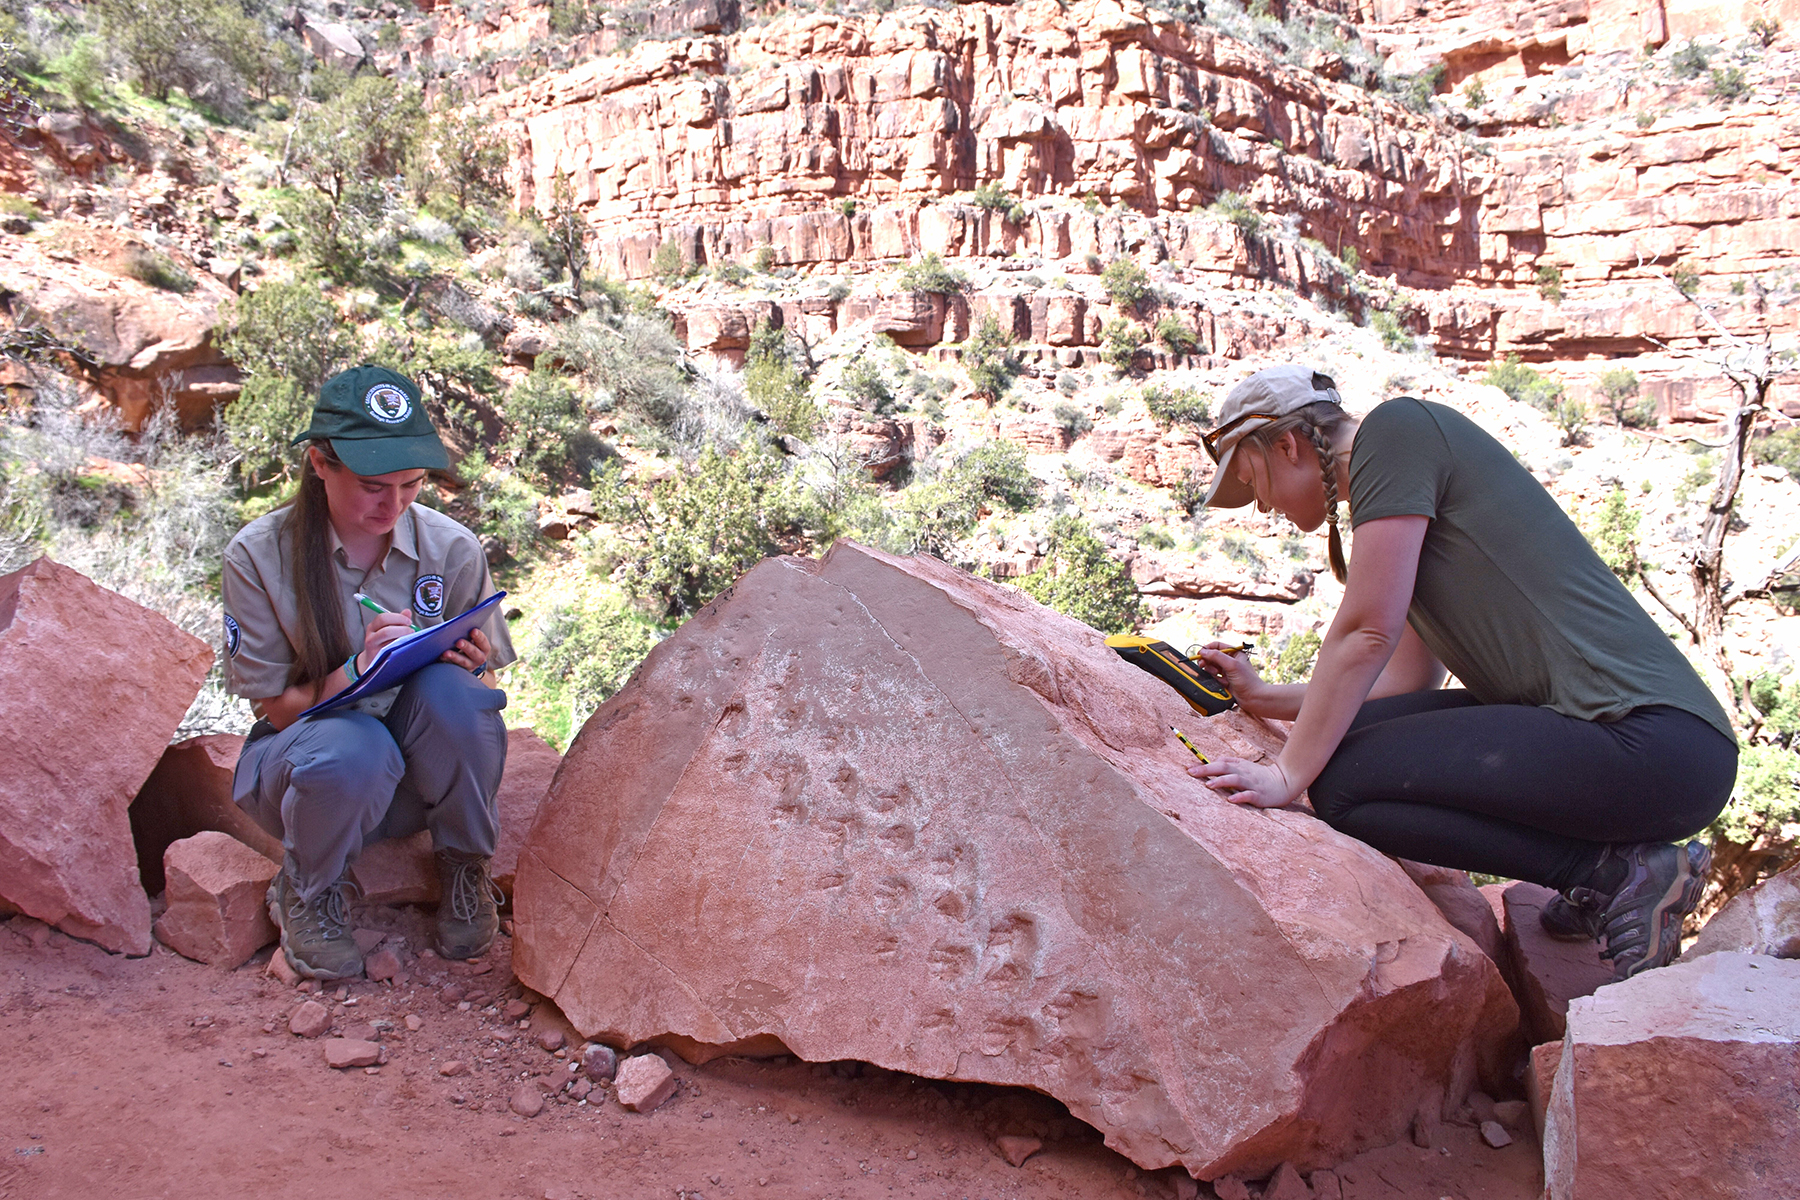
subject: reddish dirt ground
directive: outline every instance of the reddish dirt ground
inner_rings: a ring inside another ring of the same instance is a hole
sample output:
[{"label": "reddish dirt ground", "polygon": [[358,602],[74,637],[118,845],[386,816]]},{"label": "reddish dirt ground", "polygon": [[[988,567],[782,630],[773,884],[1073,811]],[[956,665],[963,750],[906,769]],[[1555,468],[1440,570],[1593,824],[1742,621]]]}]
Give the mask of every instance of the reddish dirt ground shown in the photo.
[{"label": "reddish dirt ground", "polygon": [[[1014,1197],[1167,1198],[1193,1196],[1184,1172],[1137,1170],[1053,1099],[1025,1091],[921,1079],[860,1064],[726,1058],[696,1067],[672,1058],[680,1089],[653,1114],[630,1114],[603,1088],[581,1103],[564,1098],[529,1120],[510,1111],[509,1098],[522,1083],[571,1079],[567,1059],[581,1044],[552,1005],[538,1001],[522,1021],[505,1020],[505,1001],[521,998],[505,939],[477,966],[402,954],[407,974],[394,983],[359,982],[311,997],[265,974],[268,951],[234,972],[188,962],[159,945],[147,959],[124,959],[17,917],[0,925],[0,1050],[7,1065],[0,1103],[0,1197],[39,1200],[157,1197],[472,1197],[532,1200],[796,1198],[1001,1200]],[[1481,1144],[1472,1126],[1451,1123],[1436,1151],[1401,1142],[1338,1166],[1347,1200],[1536,1200],[1541,1188],[1537,1146],[1527,1136],[1500,1151]],[[307,998],[327,1004],[335,1035],[380,1039],[388,1060],[376,1069],[327,1068],[322,1043],[291,1035],[287,1018]],[[360,923],[424,946],[428,918],[414,909],[368,910]],[[998,1154],[996,1137],[1039,1137],[1044,1149],[1015,1168]],[[561,1058],[539,1045],[539,1036],[559,1031],[572,1039]],[[452,1059],[471,1064],[467,1074],[445,1078],[438,1067]]]}]

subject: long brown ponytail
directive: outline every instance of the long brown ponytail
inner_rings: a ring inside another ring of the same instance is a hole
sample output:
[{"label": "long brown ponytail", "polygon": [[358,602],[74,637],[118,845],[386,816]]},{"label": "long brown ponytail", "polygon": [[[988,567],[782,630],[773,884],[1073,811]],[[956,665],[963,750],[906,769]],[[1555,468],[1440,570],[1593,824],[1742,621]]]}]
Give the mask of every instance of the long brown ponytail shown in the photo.
[{"label": "long brown ponytail", "polygon": [[1340,535],[1339,514],[1340,501],[1334,452],[1331,443],[1331,437],[1352,420],[1340,405],[1325,400],[1309,404],[1245,437],[1243,441],[1255,443],[1266,455],[1283,432],[1291,430],[1306,437],[1314,449],[1319,461],[1327,505],[1328,541],[1328,559],[1334,577],[1341,583],[1346,582],[1348,570]]},{"label": "long brown ponytail", "polygon": [[[326,678],[350,656],[351,648],[345,624],[331,544],[328,497],[322,479],[314,469],[310,452],[304,458],[299,490],[289,504],[293,510],[284,528],[289,574],[295,589],[299,643],[294,647],[296,657],[289,676],[289,686],[310,683],[315,701],[322,696]],[[308,443],[319,450],[334,466],[339,462],[327,439]]]}]

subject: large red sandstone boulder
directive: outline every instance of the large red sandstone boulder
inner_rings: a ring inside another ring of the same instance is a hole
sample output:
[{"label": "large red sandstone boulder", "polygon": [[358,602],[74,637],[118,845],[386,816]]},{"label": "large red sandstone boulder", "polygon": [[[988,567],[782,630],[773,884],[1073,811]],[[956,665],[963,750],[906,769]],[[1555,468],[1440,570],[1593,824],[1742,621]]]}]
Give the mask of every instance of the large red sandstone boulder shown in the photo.
[{"label": "large red sandstone boulder", "polygon": [[187,739],[168,747],[130,806],[129,816],[145,890],[152,896],[164,890],[163,855],[170,844],[206,831],[223,832],[278,864],[284,859],[282,845],[232,802],[232,777],[244,739],[239,735],[217,734]]},{"label": "large red sandstone boulder", "polygon": [[141,955],[150,951],[151,913],[140,879],[127,810],[204,681],[212,660],[212,649],[155,613],[46,558],[0,580],[0,763],[0,901],[113,951]]},{"label": "large red sandstone boulder", "polygon": [[240,965],[279,936],[267,912],[266,888],[281,868],[279,864],[224,833],[207,831],[170,844],[165,853],[166,909],[154,925],[158,939],[187,958],[230,969]]},{"label": "large red sandstone boulder", "polygon": [[1569,1005],[1568,1030],[1549,1102],[1544,1141],[1547,1194],[1553,1200],[1790,1200],[1800,1179],[1800,1142],[1794,1138],[1796,1112],[1800,1112],[1800,962],[1724,951],[1635,976]]},{"label": "large red sandstone boulder", "polygon": [[562,759],[560,754],[531,729],[509,729],[506,765],[497,800],[500,820],[498,846],[491,863],[491,872],[496,883],[508,894],[512,893],[519,854]]},{"label": "large red sandstone boulder", "polygon": [[1725,904],[1701,930],[1696,940],[1683,957],[1688,960],[1727,949],[1787,959],[1800,959],[1800,866],[1794,866],[1740,893]]},{"label": "large red sandstone boulder", "polygon": [[1181,1164],[1203,1177],[1322,1165],[1401,1136],[1420,1107],[1457,1104],[1517,1016],[1495,967],[1389,860],[1302,812],[1229,806],[1184,773],[1190,758],[1167,729],[1177,722],[1210,754],[1270,755],[1280,736],[1241,713],[1203,721],[1170,691],[1113,655],[1093,629],[929,558],[900,559],[841,541],[821,562],[782,557],[763,562],[653,651],[632,681],[589,720],[567,755],[519,862],[514,970],[554,1000],[582,1034],[623,1046],[653,1039],[690,1055],[789,1050],[808,1060],[856,1059],[922,1075],[1033,1087],[1056,1096],[1142,1166]]}]

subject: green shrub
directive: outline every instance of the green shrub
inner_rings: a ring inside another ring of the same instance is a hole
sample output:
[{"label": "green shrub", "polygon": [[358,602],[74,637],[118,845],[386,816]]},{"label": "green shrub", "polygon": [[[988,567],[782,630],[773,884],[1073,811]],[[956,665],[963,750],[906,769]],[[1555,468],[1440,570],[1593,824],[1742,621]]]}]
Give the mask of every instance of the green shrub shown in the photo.
[{"label": "green shrub", "polygon": [[1034,507],[1042,486],[1029,472],[1026,453],[1023,448],[1009,441],[995,439],[980,444],[964,455],[949,473],[956,486],[978,497],[995,500],[1014,511],[1024,511]]},{"label": "green shrub", "polygon": [[1800,427],[1791,427],[1784,430],[1768,432],[1757,437],[1751,443],[1752,454],[1756,461],[1784,468],[1796,482],[1800,482]]},{"label": "green shrub", "polygon": [[879,365],[865,356],[859,354],[844,369],[840,378],[840,385],[844,393],[859,409],[885,415],[895,407],[895,396]]},{"label": "green shrub", "polygon": [[238,475],[251,485],[288,474],[297,463],[298,451],[290,446],[291,439],[305,427],[318,389],[324,380],[350,364],[358,348],[356,336],[313,281],[271,281],[238,300],[219,345],[245,376],[243,391],[224,411],[222,419],[227,440],[238,455]]},{"label": "green shrub", "polygon": [[1671,71],[1677,79],[1695,79],[1707,74],[1710,69],[1710,60],[1715,50],[1690,40],[1687,44],[1675,50],[1671,55],[1669,60]]},{"label": "green shrub", "polygon": [[180,294],[186,294],[195,290],[196,284],[192,276],[166,255],[145,247],[133,247],[127,254],[126,269],[132,277],[155,288]]},{"label": "green shrub", "polygon": [[1756,17],[1749,22],[1748,29],[1751,35],[1763,49],[1767,49],[1776,40],[1781,30],[1781,21],[1772,18]]},{"label": "green shrub", "polygon": [[1160,426],[1166,428],[1176,424],[1187,424],[1199,428],[1210,423],[1210,403],[1193,387],[1170,387],[1160,384],[1151,384],[1143,389],[1142,398],[1153,419]]},{"label": "green shrub", "polygon": [[1414,336],[1405,326],[1399,316],[1393,310],[1372,310],[1370,325],[1377,333],[1384,348],[1396,352],[1403,352],[1412,350],[1415,344]]},{"label": "green shrub", "polygon": [[1679,263],[1672,269],[1670,277],[1673,285],[1684,297],[1692,298],[1698,293],[1701,280],[1698,271],[1689,263]]},{"label": "green shrub", "polygon": [[1787,736],[1800,732],[1800,679],[1791,680],[1784,685],[1778,677],[1766,674],[1749,681],[1750,699],[1764,719],[1763,729],[1775,734]]},{"label": "green shrub", "polygon": [[1056,403],[1052,410],[1055,421],[1072,438],[1078,438],[1091,430],[1093,426],[1092,416],[1083,406],[1064,400]]},{"label": "green shrub", "polygon": [[1248,238],[1260,232],[1264,217],[1245,197],[1234,191],[1224,191],[1216,198],[1209,210],[1214,216],[1235,226]]},{"label": "green shrub", "polygon": [[548,366],[560,363],[581,376],[596,392],[596,403],[602,409],[616,407],[667,428],[681,412],[687,391],[687,380],[681,366],[683,350],[665,321],[632,310],[607,316],[592,309],[560,327],[548,353]]},{"label": "green shrub", "polygon": [[522,656],[519,687],[508,689],[518,694],[532,727],[553,744],[563,749],[599,705],[622,688],[660,638],[660,631],[611,588],[589,586],[575,591],[563,589],[533,625]]},{"label": "green shrub", "polygon": [[1479,108],[1487,103],[1488,97],[1480,78],[1473,78],[1466,84],[1464,91],[1464,99],[1467,107],[1473,109]]},{"label": "green shrub", "polygon": [[1563,298],[1561,268],[1548,264],[1541,264],[1535,270],[1535,280],[1540,297],[1558,304]]},{"label": "green shrub", "polygon": [[1639,569],[1637,530],[1643,514],[1630,506],[1626,491],[1621,487],[1614,487],[1592,520],[1582,523],[1582,531],[1601,559],[1613,573],[1628,582],[1636,577]]},{"label": "green shrub", "polygon": [[1436,93],[1443,80],[1445,68],[1441,63],[1415,74],[1397,74],[1383,78],[1383,87],[1405,108],[1421,115],[1429,113]]},{"label": "green shrub", "polygon": [[182,89],[193,101],[223,113],[236,113],[247,91],[256,90],[266,98],[279,82],[283,60],[280,47],[270,42],[260,25],[237,4],[219,0],[94,0],[93,6],[107,47],[126,65],[140,91],[158,101],[166,101],[173,89]]},{"label": "green shrub", "polygon": [[960,361],[976,393],[996,401],[1020,373],[1022,366],[1013,348],[1016,340],[1010,331],[1001,326],[998,320],[990,314],[983,314],[969,338],[960,347]]},{"label": "green shrub", "polygon": [[1114,304],[1124,308],[1136,310],[1153,295],[1149,274],[1133,259],[1126,257],[1117,257],[1107,263],[1102,273],[1102,283],[1108,297]]},{"label": "green shrub", "polygon": [[728,260],[723,260],[712,265],[711,273],[717,281],[728,286],[742,286],[751,276],[751,271],[742,265]]},{"label": "green shrub", "polygon": [[1492,365],[1482,378],[1482,382],[1499,388],[1514,400],[1526,402],[1545,412],[1554,412],[1564,393],[1563,385],[1524,365],[1515,353]]},{"label": "green shrub", "polygon": [[1735,66],[1711,69],[1708,91],[1713,97],[1729,103],[1743,98],[1749,94],[1751,89],[1743,69]]},{"label": "green shrub", "polygon": [[752,266],[755,271],[764,274],[772,273],[777,264],[777,257],[774,248],[768,245],[762,245],[755,250],[752,256]]},{"label": "green shrub", "polygon": [[781,552],[781,538],[795,535],[802,500],[780,457],[756,449],[725,455],[708,446],[692,466],[644,490],[624,480],[618,470],[608,467],[597,480],[594,497],[603,518],[620,528],[619,541],[604,552],[613,563],[612,578],[634,596],[650,602],[661,619],[678,620],[691,615],[764,557]]},{"label": "green shrub", "polygon": [[1640,382],[1635,372],[1627,368],[1614,368],[1600,374],[1597,385],[1607,407],[1619,425],[1632,428],[1646,428],[1656,424],[1656,404],[1653,397],[1645,396],[1633,403],[1633,398],[1639,396]]},{"label": "green shrub", "polygon": [[1751,846],[1761,841],[1791,842],[1796,834],[1787,828],[1800,822],[1800,756],[1790,749],[1772,745],[1745,745],[1740,749],[1739,767],[1733,797],[1722,813],[1708,828],[1707,833]]},{"label": "green shrub", "polygon": [[1141,599],[1126,567],[1109,556],[1105,547],[1079,515],[1064,515],[1052,523],[1046,543],[1044,567],[1020,579],[1018,586],[1040,603],[1072,617],[1106,634],[1133,632],[1143,617]]},{"label": "green shrub", "polygon": [[839,214],[847,218],[855,215],[858,209],[857,201],[853,198],[846,197],[839,200],[834,207]]},{"label": "green shrub", "polygon": [[515,469],[538,487],[550,488],[586,470],[600,451],[600,443],[589,426],[584,402],[567,379],[539,366],[512,387],[505,405],[505,453]]},{"label": "green shrub", "polygon": [[896,278],[897,285],[903,290],[948,296],[961,293],[971,286],[966,274],[945,264],[936,252],[928,252],[898,272]]},{"label": "green shrub", "polygon": [[1303,682],[1310,678],[1322,639],[1317,632],[1308,630],[1292,635],[1285,639],[1274,663],[1269,666],[1268,676],[1272,683],[1286,684]]},{"label": "green shrub", "polygon": [[1164,528],[1151,525],[1144,525],[1137,530],[1135,536],[1139,546],[1157,550],[1172,550],[1176,544],[1173,536]]},{"label": "green shrub", "polygon": [[654,276],[666,284],[679,282],[689,277],[692,271],[685,259],[679,244],[672,239],[662,242],[652,256],[651,266]]},{"label": "green shrub", "polygon": [[746,395],[751,403],[767,413],[774,431],[808,441],[815,436],[824,416],[810,395],[810,384],[802,350],[783,330],[763,322],[753,332],[745,359],[743,376]]},{"label": "green shrub", "polygon": [[1174,313],[1164,313],[1157,321],[1154,327],[1154,338],[1171,352],[1179,354],[1192,354],[1202,352],[1198,336],[1194,329]]},{"label": "green shrub", "polygon": [[423,205],[437,195],[453,199],[458,214],[475,205],[492,204],[506,195],[505,173],[509,151],[488,123],[447,110],[432,117],[412,146],[407,172],[416,203]]},{"label": "green shrub", "polygon": [[1101,331],[1101,359],[1123,374],[1132,370],[1137,354],[1144,346],[1144,330],[1142,326],[1125,318],[1113,318],[1104,324]]},{"label": "green shrub", "polygon": [[105,97],[107,87],[105,51],[100,39],[91,34],[84,34],[75,39],[64,52],[50,62],[49,71],[73,102],[83,108],[96,108]]},{"label": "green shrub", "polygon": [[972,196],[976,206],[986,211],[999,213],[1012,224],[1022,224],[1029,214],[1025,206],[1009,194],[998,180],[975,187]]},{"label": "green shrub", "polygon": [[1552,421],[1562,433],[1561,445],[1566,446],[1581,444],[1585,438],[1590,419],[1590,412],[1585,402],[1573,396],[1566,396],[1559,399],[1551,413]]}]

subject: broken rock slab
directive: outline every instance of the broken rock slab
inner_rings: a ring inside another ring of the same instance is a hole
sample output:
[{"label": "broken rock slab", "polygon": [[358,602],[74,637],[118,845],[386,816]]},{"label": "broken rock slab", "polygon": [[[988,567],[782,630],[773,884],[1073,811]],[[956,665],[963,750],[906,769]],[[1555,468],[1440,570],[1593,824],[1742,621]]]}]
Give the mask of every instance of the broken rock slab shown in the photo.
[{"label": "broken rock slab", "polygon": [[1696,940],[1683,956],[1684,961],[1725,950],[1759,954],[1784,959],[1800,959],[1800,866],[1794,866],[1740,893],[1725,904],[1701,930]]},{"label": "broken rock slab", "polygon": [[1553,890],[1523,881],[1508,885],[1502,895],[1504,910],[1504,933],[1525,1029],[1534,1045],[1563,1038],[1566,1012],[1572,999],[1592,994],[1612,979],[1612,967],[1600,958],[1598,943],[1561,941],[1548,936],[1538,919],[1543,906],[1558,894]]},{"label": "broken rock slab", "polygon": [[524,984],[550,997],[584,1036],[621,1046],[660,1041],[695,1061],[726,1051],[793,1052],[810,1061],[853,1059],[926,1076],[1028,1086],[1055,1096],[1144,1168],[1182,1165],[1198,1176],[1324,1166],[1402,1136],[1422,1102],[1457,1106],[1516,1025],[1516,1008],[1494,965],[1389,860],[1302,812],[1243,809],[1218,799],[1184,772],[1189,754],[1166,733],[1177,722],[1210,754],[1271,755],[1280,737],[1241,713],[1200,722],[1174,693],[1117,658],[1093,629],[930,558],[902,559],[840,541],[823,560],[764,561],[652,652],[631,683],[592,716],[567,755],[519,861],[514,967]]},{"label": "broken rock slab", "polygon": [[164,855],[167,909],[155,922],[156,937],[188,959],[235,969],[279,936],[267,912],[267,887],[281,867],[227,834],[210,830],[171,844]]},{"label": "broken rock slab", "polygon": [[1640,1200],[1647,1197],[1681,1197],[1685,1200],[1790,1200],[1800,1176],[1800,1142],[1794,1138],[1795,1114],[1800,1111],[1800,962],[1727,950],[1638,975],[1569,1004],[1565,1041],[1548,1108],[1544,1146],[1547,1192],[1551,1200]]},{"label": "broken rock slab", "polygon": [[207,831],[223,832],[278,864],[283,860],[281,841],[267,832],[232,802],[232,777],[244,738],[237,735],[217,734],[188,739],[168,747],[130,805],[131,828],[146,891],[153,896],[164,889],[163,854],[171,843]]},{"label": "broken rock slab", "polygon": [[0,869],[0,897],[19,910],[114,952],[147,955],[151,942],[151,909],[141,879],[127,810],[198,692],[212,661],[212,649],[159,615],[46,558],[0,580],[0,715]]}]

